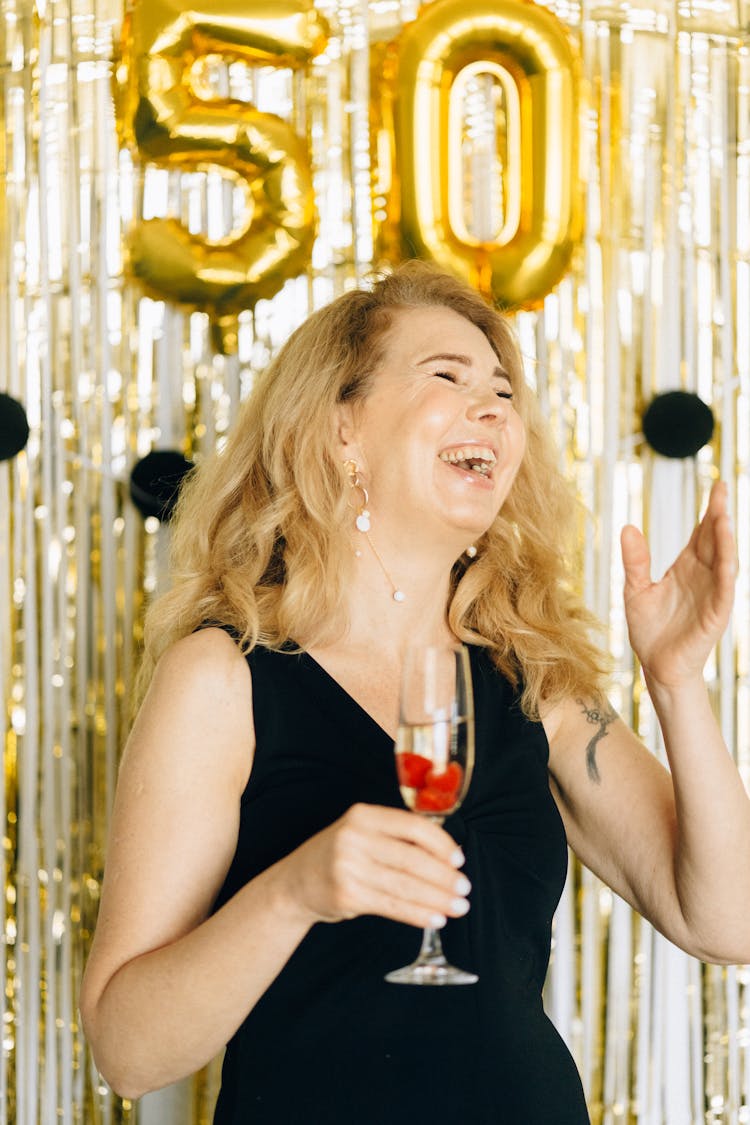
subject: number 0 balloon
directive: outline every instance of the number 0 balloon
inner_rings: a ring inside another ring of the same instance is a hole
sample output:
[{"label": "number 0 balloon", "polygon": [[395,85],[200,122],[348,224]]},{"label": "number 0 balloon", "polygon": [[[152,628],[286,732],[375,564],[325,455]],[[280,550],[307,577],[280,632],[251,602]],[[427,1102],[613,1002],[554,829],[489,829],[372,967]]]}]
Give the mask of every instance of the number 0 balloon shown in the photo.
[{"label": "number 0 balloon", "polygon": [[[581,229],[577,181],[577,71],[575,50],[564,27],[549,11],[527,0],[437,0],[426,6],[389,47],[377,84],[375,112],[380,126],[376,146],[381,198],[375,202],[381,209],[380,247],[387,257],[414,256],[430,259],[466,278],[507,308],[536,305],[566,272]],[[468,81],[486,74],[497,88],[495,168],[501,168],[502,217],[490,238],[473,235],[463,214],[462,119],[461,99]]]}]

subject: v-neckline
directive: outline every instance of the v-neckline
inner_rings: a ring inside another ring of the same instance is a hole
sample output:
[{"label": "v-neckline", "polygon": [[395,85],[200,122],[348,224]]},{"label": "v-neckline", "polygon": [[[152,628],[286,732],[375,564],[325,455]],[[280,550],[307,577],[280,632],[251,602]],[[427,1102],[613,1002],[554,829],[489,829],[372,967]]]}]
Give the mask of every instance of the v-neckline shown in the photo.
[{"label": "v-neckline", "polygon": [[396,733],[390,734],[358,700],[314,657],[304,649],[301,654],[344,696],[369,722],[379,733],[386,740],[393,746],[396,740]]}]

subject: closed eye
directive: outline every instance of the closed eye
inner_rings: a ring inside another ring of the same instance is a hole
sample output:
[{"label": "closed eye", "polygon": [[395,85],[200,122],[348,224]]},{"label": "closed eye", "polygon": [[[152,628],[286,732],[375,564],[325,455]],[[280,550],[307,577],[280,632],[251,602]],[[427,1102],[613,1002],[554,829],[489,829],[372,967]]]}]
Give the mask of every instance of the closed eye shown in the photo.
[{"label": "closed eye", "polygon": [[[432,372],[433,376],[450,381],[451,383],[458,384],[461,380],[454,372],[439,370]],[[495,393],[497,397],[508,401],[513,401],[513,392],[510,390],[499,390]]]}]

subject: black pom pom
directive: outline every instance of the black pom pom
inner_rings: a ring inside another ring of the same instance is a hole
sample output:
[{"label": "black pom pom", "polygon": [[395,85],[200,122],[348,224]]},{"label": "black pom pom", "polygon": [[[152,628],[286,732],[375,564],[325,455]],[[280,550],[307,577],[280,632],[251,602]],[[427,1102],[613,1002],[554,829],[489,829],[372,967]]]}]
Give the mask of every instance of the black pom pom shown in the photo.
[{"label": "black pom pom", "polygon": [[135,464],[130,474],[130,495],[133,502],[144,518],[155,517],[164,522],[168,522],[173,513],[180,485],[184,477],[193,467],[180,451],[173,450],[152,451]]},{"label": "black pom pom", "polygon": [[654,451],[667,458],[686,458],[694,455],[711,440],[714,429],[714,416],[709,406],[696,394],[680,390],[676,390],[656,395],[645,410],[642,419],[642,428],[645,439]]},{"label": "black pom pom", "polygon": [[29,427],[26,413],[22,404],[8,394],[0,392],[0,461],[10,460],[25,448],[29,435]]}]

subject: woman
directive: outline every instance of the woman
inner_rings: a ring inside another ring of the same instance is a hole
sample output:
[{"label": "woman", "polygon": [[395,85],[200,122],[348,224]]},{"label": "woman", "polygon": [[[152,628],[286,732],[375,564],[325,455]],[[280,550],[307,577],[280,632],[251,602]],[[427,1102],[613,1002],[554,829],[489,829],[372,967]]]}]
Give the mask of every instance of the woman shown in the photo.
[{"label": "woman", "polygon": [[[99,922],[80,1001],[86,1029],[102,1072],[118,1092],[131,1098],[193,1072],[229,1042],[216,1121],[377,1125],[402,1121],[582,1125],[588,1120],[578,1073],[540,1005],[553,913],[565,878],[566,845],[674,942],[703,959],[750,961],[750,804],[712,716],[701,671],[732,610],[734,554],[723,485],[714,486],[706,514],[668,575],[652,584],[646,543],[633,527],[623,531],[629,633],[663,728],[672,777],[603,702],[604,659],[588,637],[592,622],[574,594],[569,560],[577,512],[551,450],[508,326],[470,288],[419,263],[408,263],[367,290],[352,291],[316,313],[292,335],[246,402],[224,452],[198,470],[182,497],[175,533],[175,585],[149,613],[144,677],[151,681],[122,762]],[[408,642],[451,642],[457,638],[472,645],[478,757],[466,804],[443,828],[405,811],[392,762],[401,653]],[[479,974],[478,985],[439,989],[385,984],[384,973],[411,960],[424,925],[442,925],[448,959]]]}]

